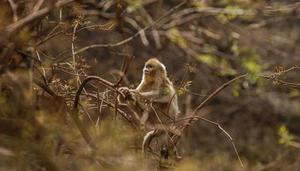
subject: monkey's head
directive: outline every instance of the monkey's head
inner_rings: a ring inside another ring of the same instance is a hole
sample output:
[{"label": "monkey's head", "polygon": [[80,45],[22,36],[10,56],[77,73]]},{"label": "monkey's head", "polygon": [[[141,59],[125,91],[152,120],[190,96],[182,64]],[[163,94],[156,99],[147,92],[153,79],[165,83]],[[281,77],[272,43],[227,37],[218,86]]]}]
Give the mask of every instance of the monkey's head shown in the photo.
[{"label": "monkey's head", "polygon": [[167,76],[166,69],[166,67],[156,58],[151,58],[146,62],[143,70],[143,74],[144,78],[148,80],[149,81],[154,80],[159,77],[163,77],[163,78]]}]

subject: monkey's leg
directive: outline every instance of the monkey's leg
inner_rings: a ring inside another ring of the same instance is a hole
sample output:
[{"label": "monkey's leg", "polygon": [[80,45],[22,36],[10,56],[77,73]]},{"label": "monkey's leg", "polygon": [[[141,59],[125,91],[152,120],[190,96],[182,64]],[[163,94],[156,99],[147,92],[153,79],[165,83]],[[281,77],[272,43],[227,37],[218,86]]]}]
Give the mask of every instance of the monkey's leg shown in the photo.
[{"label": "monkey's leg", "polygon": [[142,128],[145,127],[145,124],[149,117],[149,112],[146,110],[144,110],[141,118],[140,119],[140,123]]}]

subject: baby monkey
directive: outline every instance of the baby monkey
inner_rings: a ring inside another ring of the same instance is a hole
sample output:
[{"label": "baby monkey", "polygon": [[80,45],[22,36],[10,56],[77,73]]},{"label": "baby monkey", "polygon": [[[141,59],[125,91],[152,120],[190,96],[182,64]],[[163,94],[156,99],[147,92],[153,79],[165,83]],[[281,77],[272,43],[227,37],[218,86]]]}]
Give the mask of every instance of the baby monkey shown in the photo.
[{"label": "baby monkey", "polygon": [[174,120],[177,118],[180,112],[178,106],[177,96],[176,92],[172,83],[167,76],[166,67],[156,58],[151,58],[146,62],[143,70],[143,74],[142,79],[139,85],[136,89],[130,89],[126,87],[119,88],[119,91],[125,96],[119,96],[118,99],[120,103],[125,103],[137,113],[143,116],[140,117],[137,115],[140,122],[141,126],[144,126],[147,121],[149,117],[149,112],[153,109],[150,105],[154,104],[156,106],[156,110],[162,112],[170,118]]}]

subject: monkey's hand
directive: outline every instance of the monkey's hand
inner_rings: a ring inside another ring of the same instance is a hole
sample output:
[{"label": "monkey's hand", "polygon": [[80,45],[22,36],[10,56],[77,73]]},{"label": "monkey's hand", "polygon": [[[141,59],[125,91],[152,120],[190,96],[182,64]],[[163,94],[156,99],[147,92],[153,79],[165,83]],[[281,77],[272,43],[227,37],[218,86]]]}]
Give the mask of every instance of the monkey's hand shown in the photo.
[{"label": "monkey's hand", "polygon": [[121,87],[117,90],[122,94],[122,99],[124,99],[126,101],[136,101],[136,92],[137,94],[136,90],[132,89],[130,89],[127,87]]}]

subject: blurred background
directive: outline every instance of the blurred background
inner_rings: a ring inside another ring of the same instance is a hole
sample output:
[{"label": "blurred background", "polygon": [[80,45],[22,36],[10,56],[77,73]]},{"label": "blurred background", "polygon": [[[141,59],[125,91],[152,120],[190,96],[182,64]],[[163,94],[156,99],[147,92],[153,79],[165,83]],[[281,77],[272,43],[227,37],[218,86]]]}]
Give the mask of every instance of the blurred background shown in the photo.
[{"label": "blurred background", "polygon": [[169,77],[177,90],[181,113],[185,115],[191,113],[207,96],[224,83],[247,72],[247,77],[231,84],[202,108],[199,115],[218,123],[232,136],[244,165],[242,168],[230,141],[222,131],[215,126],[202,121],[195,122],[185,131],[180,144],[180,150],[184,159],[171,165],[174,170],[256,170],[280,170],[295,171],[300,169],[300,69],[300,2],[296,0],[186,0],[70,0],[1,0],[0,5],[0,147],[0,170],[156,170],[152,160],[146,168],[140,160],[144,161],[139,152],[142,136],[131,127],[126,120],[114,115],[114,93],[98,83],[92,82],[83,91],[79,107],[79,119],[96,145],[98,150],[91,150],[82,137],[77,124],[70,115],[76,91],[86,76],[99,76],[115,84],[123,74],[121,69],[122,61],[128,57],[133,57],[119,86],[136,87],[140,82],[145,61],[152,57],[156,57],[166,66]]}]

